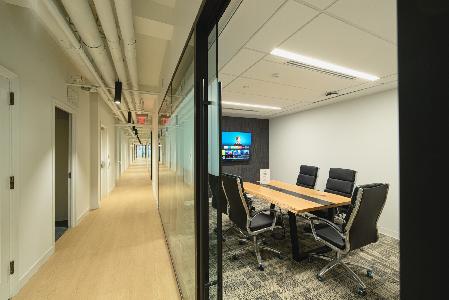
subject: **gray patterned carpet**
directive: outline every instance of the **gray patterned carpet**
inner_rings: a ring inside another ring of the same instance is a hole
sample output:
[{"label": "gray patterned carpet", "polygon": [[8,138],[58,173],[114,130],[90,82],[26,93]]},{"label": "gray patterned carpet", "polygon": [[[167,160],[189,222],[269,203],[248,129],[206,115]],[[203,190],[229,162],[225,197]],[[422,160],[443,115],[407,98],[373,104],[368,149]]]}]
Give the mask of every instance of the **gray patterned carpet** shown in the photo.
[{"label": "gray patterned carpet", "polygon": [[[366,270],[352,268],[362,279],[367,286],[367,295],[363,297],[356,293],[357,285],[349,278],[349,274],[339,266],[326,274],[324,282],[318,281],[315,276],[320,269],[327,263],[323,260],[315,259],[310,262],[306,260],[298,263],[291,259],[291,253],[289,233],[287,229],[286,238],[279,240],[273,239],[270,234],[265,235],[268,245],[281,251],[285,258],[281,260],[269,252],[261,252],[265,267],[265,271],[259,271],[251,243],[248,244],[248,249],[240,254],[238,260],[231,259],[234,251],[243,247],[237,242],[240,236],[234,231],[229,231],[225,236],[226,240],[223,244],[223,279],[224,299],[296,299],[315,300],[319,299],[328,300],[365,299],[399,299],[399,242],[395,239],[382,235],[377,243],[369,246],[348,256],[346,260],[365,265],[372,266],[374,271],[374,278],[371,279],[365,276]],[[303,224],[298,222],[300,243],[304,250],[314,249],[320,246],[313,238],[303,234],[301,228]],[[211,253],[216,249],[216,235],[211,231]],[[230,222],[225,215],[223,221],[223,229],[229,228]],[[288,220],[285,215],[285,223],[288,228]],[[215,261],[211,261],[211,268],[215,266]],[[276,229],[276,233],[281,233],[280,229]],[[210,228],[215,228],[213,222]],[[215,215],[215,210],[210,212]]]}]

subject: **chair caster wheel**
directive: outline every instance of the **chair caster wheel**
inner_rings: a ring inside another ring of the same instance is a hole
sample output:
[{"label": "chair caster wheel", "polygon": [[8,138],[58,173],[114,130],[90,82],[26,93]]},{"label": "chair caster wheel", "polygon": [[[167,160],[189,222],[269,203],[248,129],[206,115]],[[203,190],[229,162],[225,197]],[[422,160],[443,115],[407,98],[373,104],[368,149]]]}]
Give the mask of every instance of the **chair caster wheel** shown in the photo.
[{"label": "chair caster wheel", "polygon": [[313,257],[312,256],[308,256],[307,259],[307,260],[310,264],[313,260]]},{"label": "chair caster wheel", "polygon": [[264,267],[261,263],[258,267],[258,268],[260,271],[264,271]]},{"label": "chair caster wheel", "polygon": [[324,280],[324,277],[318,274],[317,273],[316,278],[321,282],[325,281]]},{"label": "chair caster wheel", "polygon": [[277,255],[278,259],[282,260],[285,258],[281,255],[283,254],[279,254]]},{"label": "chair caster wheel", "polygon": [[374,275],[372,270],[367,270],[366,275],[368,278],[373,278],[374,276]]},{"label": "chair caster wheel", "polygon": [[236,261],[239,259],[238,255],[232,255],[231,258],[231,260]]},{"label": "chair caster wheel", "polygon": [[239,240],[238,244],[241,245],[245,245],[247,241],[245,240]]},{"label": "chair caster wheel", "polygon": [[367,293],[365,288],[361,288],[360,286],[357,290],[357,294],[361,296],[365,296]]}]

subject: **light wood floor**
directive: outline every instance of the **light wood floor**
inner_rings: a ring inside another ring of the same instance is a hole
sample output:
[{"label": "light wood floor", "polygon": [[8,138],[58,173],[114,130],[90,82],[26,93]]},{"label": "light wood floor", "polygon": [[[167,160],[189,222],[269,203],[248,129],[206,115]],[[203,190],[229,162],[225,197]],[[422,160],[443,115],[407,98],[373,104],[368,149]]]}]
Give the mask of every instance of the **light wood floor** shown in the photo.
[{"label": "light wood floor", "polygon": [[31,279],[13,300],[56,299],[60,300],[75,299],[180,299],[179,295],[155,202],[153,201],[149,177],[144,165],[133,165],[126,172],[108,198],[103,201],[100,209],[93,211],[76,227],[69,230],[57,241],[55,253]]}]

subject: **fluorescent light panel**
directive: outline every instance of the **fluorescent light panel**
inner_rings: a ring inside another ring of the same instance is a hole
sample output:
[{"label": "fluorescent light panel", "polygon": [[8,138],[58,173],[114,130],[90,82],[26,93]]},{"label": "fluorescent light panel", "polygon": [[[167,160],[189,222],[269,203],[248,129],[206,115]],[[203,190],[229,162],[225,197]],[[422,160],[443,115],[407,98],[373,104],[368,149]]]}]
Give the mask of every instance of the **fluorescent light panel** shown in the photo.
[{"label": "fluorescent light panel", "polygon": [[273,49],[270,54],[277,56],[306,64],[312,66],[317,67],[339,73],[371,81],[379,80],[379,77],[377,76],[362,72],[357,71],[352,69],[330,63],[313,58],[287,51],[277,48]]},{"label": "fluorescent light panel", "polygon": [[264,109],[280,110],[283,108],[279,107],[269,106],[264,105],[250,104],[236,102],[222,101],[222,104],[229,105],[245,107],[259,108]]}]

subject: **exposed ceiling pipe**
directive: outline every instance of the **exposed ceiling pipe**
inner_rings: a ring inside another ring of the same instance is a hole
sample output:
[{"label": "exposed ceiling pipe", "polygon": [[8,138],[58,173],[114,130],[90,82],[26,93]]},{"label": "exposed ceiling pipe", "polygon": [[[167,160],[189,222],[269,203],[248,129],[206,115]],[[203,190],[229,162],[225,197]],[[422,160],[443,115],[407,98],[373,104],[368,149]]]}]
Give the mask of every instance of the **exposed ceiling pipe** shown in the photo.
[{"label": "exposed ceiling pipe", "polygon": [[46,6],[41,3],[43,2],[36,2],[34,8],[34,9],[50,33],[59,44],[63,51],[67,54],[78,69],[81,74],[88,82],[92,83],[96,82],[93,76],[85,66],[84,62],[79,54],[79,49],[74,46],[67,38],[65,34],[58,25],[53,17],[50,13]]},{"label": "exposed ceiling pipe", "polygon": [[[115,18],[113,8],[110,0],[93,0],[94,4],[104,32],[112,58],[115,68],[117,72],[118,76],[123,83],[124,89],[128,89],[128,78],[126,68],[124,61],[124,57],[122,51]],[[135,104],[132,100],[132,96],[129,91],[125,91],[125,96],[127,100],[129,106],[129,110],[132,111],[132,117],[134,121],[137,121],[135,111],[136,109]]]},{"label": "exposed ceiling pipe", "polygon": [[[138,75],[136,53],[136,42],[133,19],[132,6],[130,0],[114,0],[120,30],[124,45],[124,50],[132,87],[135,91],[139,89],[138,84]],[[135,104],[138,109],[142,109],[142,105],[139,93],[134,93],[134,98]]]},{"label": "exposed ceiling pipe", "polygon": [[125,119],[122,113],[121,113],[113,102],[112,98],[106,88],[102,79],[99,75],[88,57],[84,51],[82,46],[78,40],[75,36],[72,30],[63,16],[57,7],[52,0],[43,0],[46,7],[64,33],[66,37],[58,37],[63,40],[68,39],[69,42],[78,53],[81,58],[81,60],[87,68],[94,78],[96,82],[100,87],[99,93],[102,98],[115,114],[122,122],[125,122]]},{"label": "exposed ceiling pipe", "polygon": [[[112,85],[116,79],[116,74],[108,55],[107,51],[100,33],[92,11],[87,0],[74,1],[72,0],[61,0],[74,25],[93,60],[104,80],[106,81],[107,85]],[[125,96],[125,101],[127,106],[123,108],[133,108],[128,102],[128,100]]]}]

